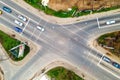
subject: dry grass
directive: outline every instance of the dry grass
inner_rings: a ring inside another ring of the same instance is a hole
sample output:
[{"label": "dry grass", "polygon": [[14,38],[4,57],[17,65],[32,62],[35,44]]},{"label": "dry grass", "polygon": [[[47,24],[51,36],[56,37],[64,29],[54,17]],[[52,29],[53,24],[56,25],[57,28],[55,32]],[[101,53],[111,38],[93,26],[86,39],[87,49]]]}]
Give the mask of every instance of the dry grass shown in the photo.
[{"label": "dry grass", "polygon": [[102,8],[100,7],[105,7],[106,8],[118,5],[120,5],[120,0],[49,0],[49,2],[48,6],[54,10],[58,11],[59,10],[68,10],[66,9],[70,8],[74,6],[77,6],[79,10],[84,10],[93,9],[91,10]]}]

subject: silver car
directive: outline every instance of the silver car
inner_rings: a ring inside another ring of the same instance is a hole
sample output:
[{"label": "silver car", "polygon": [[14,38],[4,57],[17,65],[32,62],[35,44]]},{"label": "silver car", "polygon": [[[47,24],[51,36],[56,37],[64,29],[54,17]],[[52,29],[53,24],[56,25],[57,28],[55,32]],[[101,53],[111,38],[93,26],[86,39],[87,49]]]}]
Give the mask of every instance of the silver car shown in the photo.
[{"label": "silver car", "polygon": [[38,29],[42,31],[44,31],[44,28],[40,26],[37,26],[37,30]]},{"label": "silver car", "polygon": [[21,22],[17,20],[16,20],[13,22],[20,26],[24,26],[25,25]]},{"label": "silver car", "polygon": [[18,18],[24,21],[25,23],[27,20],[27,18],[22,15],[18,15]]},{"label": "silver car", "polygon": [[110,58],[109,60],[109,58],[104,56],[102,59],[107,62],[110,63],[112,62]]}]

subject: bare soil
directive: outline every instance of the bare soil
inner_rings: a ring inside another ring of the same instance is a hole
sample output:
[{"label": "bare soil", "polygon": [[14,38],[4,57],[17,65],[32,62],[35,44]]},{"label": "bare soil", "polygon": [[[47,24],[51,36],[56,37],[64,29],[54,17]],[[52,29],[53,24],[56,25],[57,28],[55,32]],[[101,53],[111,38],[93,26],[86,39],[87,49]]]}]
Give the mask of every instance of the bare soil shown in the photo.
[{"label": "bare soil", "polygon": [[[99,38],[98,39],[98,43],[107,50],[114,54],[115,55],[120,58],[120,31],[116,32],[115,32],[103,35]],[[111,47],[115,49],[112,49],[104,47],[104,45],[108,47]]]},{"label": "bare soil", "polygon": [[48,6],[52,9],[57,11],[60,10],[67,10],[68,8],[72,8],[74,6],[78,7],[79,10],[94,10],[102,8],[106,8],[114,6],[120,5],[120,0],[49,0]]},{"label": "bare soil", "polygon": [[0,80],[4,80],[4,73],[2,69],[1,68],[0,66]]}]

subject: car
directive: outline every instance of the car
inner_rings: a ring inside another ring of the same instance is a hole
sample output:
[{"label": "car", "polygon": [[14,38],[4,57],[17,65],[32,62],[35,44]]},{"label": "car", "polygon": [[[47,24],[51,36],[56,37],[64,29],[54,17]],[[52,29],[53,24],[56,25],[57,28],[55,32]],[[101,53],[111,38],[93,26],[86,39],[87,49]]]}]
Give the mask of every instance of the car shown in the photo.
[{"label": "car", "polygon": [[117,68],[120,69],[120,64],[116,63],[117,62],[112,62],[112,65]]},{"label": "car", "polygon": [[27,18],[22,15],[18,15],[18,18],[24,21],[25,23],[27,20]]},{"label": "car", "polygon": [[0,16],[2,14],[2,10],[0,10]]},{"label": "car", "polygon": [[115,20],[111,20],[106,22],[107,25],[114,24],[115,22]]},{"label": "car", "polygon": [[104,56],[102,59],[107,62],[110,63],[111,63],[111,60],[107,57]]},{"label": "car", "polygon": [[18,25],[21,26],[25,25],[23,23],[17,20],[13,21]]},{"label": "car", "polygon": [[2,9],[7,12],[10,13],[13,11],[9,8],[5,6],[4,5]]},{"label": "car", "polygon": [[44,31],[44,28],[41,26],[37,26],[37,30],[38,29],[42,31]]},{"label": "car", "polygon": [[22,31],[22,29],[18,27],[14,27],[14,30],[17,32],[21,33]]}]

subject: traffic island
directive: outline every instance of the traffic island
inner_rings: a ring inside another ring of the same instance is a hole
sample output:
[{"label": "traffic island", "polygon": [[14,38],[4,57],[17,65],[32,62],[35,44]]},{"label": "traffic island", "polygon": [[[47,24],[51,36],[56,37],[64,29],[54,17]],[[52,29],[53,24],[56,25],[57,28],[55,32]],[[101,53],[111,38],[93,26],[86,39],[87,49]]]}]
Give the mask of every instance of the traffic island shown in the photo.
[{"label": "traffic island", "polygon": [[[95,78],[88,73],[83,70],[81,66],[81,68],[77,67],[69,62],[65,60],[61,59],[57,60],[56,62],[56,60],[52,62],[51,62],[45,66],[44,66],[41,68],[40,69],[37,73],[36,71],[36,75],[35,73],[32,78],[29,79],[31,80],[42,80],[42,78],[46,76],[47,80],[95,80]],[[66,79],[63,79],[64,78]]]},{"label": "traffic island", "polygon": [[[11,63],[15,65],[19,65],[19,66],[24,64],[30,60],[38,51],[41,47],[41,46],[36,44],[30,40],[16,32],[17,31],[12,30],[9,28],[5,26],[1,25],[0,26],[0,32],[1,32],[0,36],[1,50],[5,53],[2,55],[6,55],[8,59],[10,62]],[[5,39],[4,40],[4,41],[1,40]],[[5,49],[4,47],[5,45]],[[24,48],[24,52],[23,50]],[[17,51],[17,55],[16,53]]]},{"label": "traffic island", "polygon": [[11,36],[8,35],[2,31],[0,31],[0,42],[5,50],[9,56],[9,58],[10,58],[15,61],[19,61],[23,59],[30,51],[29,45],[28,47],[27,45],[23,43],[21,45],[21,41],[20,41],[16,39]]},{"label": "traffic island", "polygon": [[54,68],[47,72],[47,74],[50,78],[52,80],[84,80],[84,79],[80,77],[73,72],[69,70],[64,68],[65,67],[57,67],[55,68]]},{"label": "traffic island", "polygon": [[[120,58],[120,52],[119,54],[120,50],[120,31],[116,31],[118,32],[108,33],[101,36],[97,39],[98,45],[102,47],[106,50],[118,57]],[[109,54],[108,52],[107,54]]]}]

